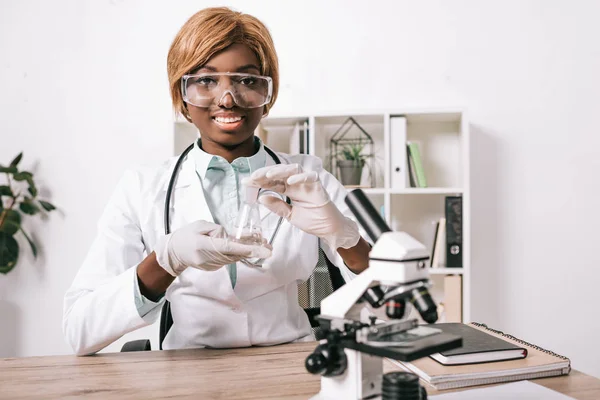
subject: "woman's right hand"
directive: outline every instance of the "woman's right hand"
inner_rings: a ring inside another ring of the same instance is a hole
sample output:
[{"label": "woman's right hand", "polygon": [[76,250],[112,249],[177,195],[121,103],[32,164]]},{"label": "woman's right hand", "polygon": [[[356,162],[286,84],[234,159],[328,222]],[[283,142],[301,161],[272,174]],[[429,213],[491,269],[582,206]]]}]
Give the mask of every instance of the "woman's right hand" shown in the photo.
[{"label": "woman's right hand", "polygon": [[179,276],[188,266],[208,271],[214,271],[224,266],[241,260],[245,258],[267,258],[271,256],[271,249],[269,245],[250,245],[238,243],[228,239],[225,229],[220,225],[206,221],[198,220],[180,228],[170,234],[158,239],[155,249],[156,259],[159,265],[172,276]]}]

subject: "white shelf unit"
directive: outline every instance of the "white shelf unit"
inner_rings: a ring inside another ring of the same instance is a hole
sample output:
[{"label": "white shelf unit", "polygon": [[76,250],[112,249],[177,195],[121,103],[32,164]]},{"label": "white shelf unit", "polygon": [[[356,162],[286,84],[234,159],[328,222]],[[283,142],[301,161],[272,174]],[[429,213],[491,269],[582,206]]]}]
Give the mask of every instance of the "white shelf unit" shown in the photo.
[{"label": "white shelf unit", "polygon": [[[435,232],[435,222],[445,215],[444,203],[445,197],[458,195],[462,197],[462,268],[430,268],[433,285],[431,293],[436,302],[444,303],[444,277],[459,274],[462,278],[462,322],[471,322],[471,277],[470,238],[471,214],[469,166],[469,131],[466,113],[460,109],[400,109],[364,113],[360,112],[350,113],[285,116],[271,116],[263,120],[262,125],[267,131],[267,145],[274,150],[289,153],[298,152],[312,154],[322,158],[324,167],[328,168],[329,140],[343,122],[352,117],[370,134],[374,142],[373,150],[375,163],[373,171],[374,181],[370,181],[369,173],[363,173],[361,184],[364,191],[392,229],[405,231],[431,249]],[[422,188],[411,187],[391,188],[391,154],[396,151],[406,151],[405,147],[399,149],[391,148],[391,136],[390,121],[393,116],[402,116],[406,118],[406,139],[419,144],[428,187]],[[175,122],[175,153],[177,154],[198,135],[196,129],[185,120],[179,119]],[[308,135],[298,134],[298,127],[308,128]],[[296,143],[303,136],[303,144]]]}]

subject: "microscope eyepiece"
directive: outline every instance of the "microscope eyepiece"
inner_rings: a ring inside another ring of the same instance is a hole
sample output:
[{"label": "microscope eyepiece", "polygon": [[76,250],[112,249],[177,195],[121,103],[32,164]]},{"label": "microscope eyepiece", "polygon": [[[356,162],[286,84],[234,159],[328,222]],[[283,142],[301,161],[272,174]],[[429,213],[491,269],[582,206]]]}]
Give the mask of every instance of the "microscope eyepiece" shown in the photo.
[{"label": "microscope eyepiece", "polygon": [[383,233],[391,231],[391,230],[385,221],[375,209],[370,201],[361,189],[356,189],[349,192],[344,200],[360,224],[373,242],[376,242]]}]

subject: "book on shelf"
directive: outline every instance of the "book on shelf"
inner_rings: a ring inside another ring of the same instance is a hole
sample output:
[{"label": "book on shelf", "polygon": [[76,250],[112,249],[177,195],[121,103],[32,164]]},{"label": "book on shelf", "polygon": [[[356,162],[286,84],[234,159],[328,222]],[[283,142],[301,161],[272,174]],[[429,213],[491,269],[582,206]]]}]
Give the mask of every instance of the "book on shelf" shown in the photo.
[{"label": "book on shelf", "polygon": [[[476,330],[485,335],[483,339],[470,333],[462,334],[463,346],[456,351],[468,357],[469,349],[473,349],[468,364],[454,365],[445,365],[435,360],[435,355],[410,362],[402,362],[395,360],[389,360],[394,364],[405,370],[415,373],[425,382],[438,390],[532,379],[569,374],[571,367],[570,359],[502,332],[489,328],[486,324],[471,323],[466,325],[462,324],[447,324],[451,325],[460,325]],[[513,359],[507,359],[500,361],[488,361],[494,357],[503,357],[500,353],[505,352],[511,357],[520,357]],[[485,357],[486,351],[490,351],[486,362],[482,361]],[[502,342],[491,342],[494,338]]]},{"label": "book on shelf", "polygon": [[406,141],[407,150],[410,182],[412,187],[427,188],[427,182],[424,170],[420,149],[418,143],[413,141]]},{"label": "book on shelf", "polygon": [[446,220],[443,216],[434,224],[436,225],[431,253],[430,266],[432,268],[445,268],[446,264]]}]

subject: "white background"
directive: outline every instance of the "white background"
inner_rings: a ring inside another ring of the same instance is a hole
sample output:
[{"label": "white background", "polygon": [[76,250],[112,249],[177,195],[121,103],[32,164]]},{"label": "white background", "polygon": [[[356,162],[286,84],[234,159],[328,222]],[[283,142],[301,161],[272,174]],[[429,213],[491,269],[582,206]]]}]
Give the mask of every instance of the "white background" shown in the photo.
[{"label": "white background", "polygon": [[[282,88],[272,115],[305,114],[427,106],[467,106],[471,122],[473,319],[571,357],[574,367],[600,377],[600,353],[598,349],[600,289],[599,216],[600,133],[596,119],[600,113],[600,1],[329,1],[243,1],[227,3],[262,19],[271,30],[280,58]],[[8,276],[0,276],[0,356],[26,356],[70,353],[61,333],[62,299],[93,239],[96,221],[123,170],[134,164],[159,161],[172,154],[172,119],[165,66],[168,47],[177,30],[193,12],[213,3],[202,1],[22,1],[0,0],[0,163],[7,164],[19,151],[25,151],[23,166],[33,171],[44,196],[60,208],[45,221],[30,217],[26,225],[41,247],[41,257],[35,262],[24,244],[19,265]],[[157,327],[150,327],[134,336],[156,338]]]}]

